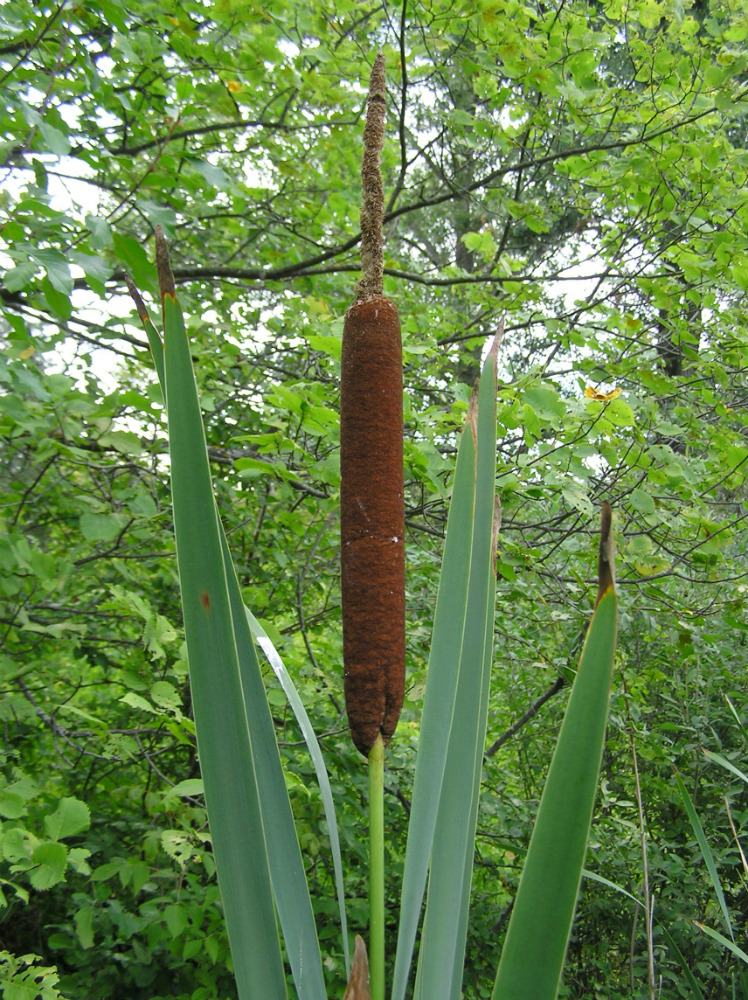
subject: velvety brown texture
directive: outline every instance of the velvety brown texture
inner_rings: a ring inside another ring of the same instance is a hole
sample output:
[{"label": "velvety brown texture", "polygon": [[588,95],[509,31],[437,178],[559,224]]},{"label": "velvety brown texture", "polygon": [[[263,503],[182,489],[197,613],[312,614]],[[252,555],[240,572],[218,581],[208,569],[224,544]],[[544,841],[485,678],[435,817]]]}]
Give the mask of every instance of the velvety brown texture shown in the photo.
[{"label": "velvety brown texture", "polygon": [[386,742],[396,727],[403,701],[405,652],[405,596],[402,393],[402,353],[399,321],[395,305],[382,295],[354,302],[345,316],[341,368],[341,555],[345,700],[353,742],[366,757],[380,732]]}]

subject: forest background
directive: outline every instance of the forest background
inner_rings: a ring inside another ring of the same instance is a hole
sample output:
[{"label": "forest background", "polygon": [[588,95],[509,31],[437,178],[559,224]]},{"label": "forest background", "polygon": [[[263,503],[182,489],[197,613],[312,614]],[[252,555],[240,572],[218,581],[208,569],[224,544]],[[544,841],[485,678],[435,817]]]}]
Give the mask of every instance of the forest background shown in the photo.
[{"label": "forest background", "polygon": [[[365,930],[364,763],[351,744],[343,712],[338,554],[338,383],[342,318],[358,273],[360,141],[370,63],[381,46],[388,62],[388,136],[383,155],[386,204],[385,292],[398,303],[404,333],[408,668],[405,711],[387,758],[388,908],[394,929],[430,630],[455,449],[484,346],[505,317],[500,364],[497,488],[502,502],[495,652],[464,996],[488,997],[532,823],[594,595],[596,511],[606,497],[615,510],[621,619],[610,723],[587,867],[600,880],[584,879],[562,995],[575,998],[649,998],[646,920],[638,905],[645,877],[654,903],[652,950],[659,997],[696,996],[676,953],[682,952],[705,998],[731,997],[740,962],[693,923],[727,929],[676,783],[677,771],[692,796],[714,853],[736,942],[745,949],[748,885],[737,845],[748,824],[745,783],[704,756],[704,749],[745,767],[748,408],[748,17],[743,0],[567,2],[404,0],[401,4],[316,0],[143,0],[53,4],[8,0],[0,7],[1,321],[0,374],[0,722],[0,974],[47,999],[235,997],[198,775],[171,527],[165,416],[153,366],[123,281],[128,271],[157,314],[151,232],[163,226],[191,338],[218,500],[248,605],[259,617],[289,666],[322,741],[338,805],[351,929]],[[344,985],[326,828],[307,750],[270,670],[267,685],[314,896],[332,997]]]}]

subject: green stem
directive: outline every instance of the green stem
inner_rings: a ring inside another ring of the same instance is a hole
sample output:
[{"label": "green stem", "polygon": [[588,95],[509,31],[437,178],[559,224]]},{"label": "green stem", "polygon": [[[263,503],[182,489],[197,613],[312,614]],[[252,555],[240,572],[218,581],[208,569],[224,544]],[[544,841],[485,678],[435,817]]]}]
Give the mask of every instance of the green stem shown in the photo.
[{"label": "green stem", "polygon": [[369,752],[369,932],[370,1000],[384,1000],[384,840],[383,788],[384,774],[384,745],[380,734]]}]

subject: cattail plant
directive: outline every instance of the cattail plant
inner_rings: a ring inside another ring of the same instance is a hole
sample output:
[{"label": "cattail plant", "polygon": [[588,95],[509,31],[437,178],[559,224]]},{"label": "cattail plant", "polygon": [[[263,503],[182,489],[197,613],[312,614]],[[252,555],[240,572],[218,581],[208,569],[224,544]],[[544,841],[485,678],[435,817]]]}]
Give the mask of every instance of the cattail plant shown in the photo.
[{"label": "cattail plant", "polygon": [[[385,743],[394,733],[404,694],[404,602],[401,348],[396,308],[383,296],[382,187],[379,164],[385,108],[384,61],[379,54],[372,72],[364,140],[361,279],[345,319],[341,385],[341,532],[346,706],[355,747],[369,759],[370,849],[369,978],[364,941],[357,937],[352,968],[349,963],[342,870],[331,792],[319,746],[299,698],[276,650],[244,604],[213,494],[206,443],[187,337],[163,233],[156,229],[157,263],[163,313],[164,345],[131,281],[129,286],[152,347],[168,415],[175,536],[197,741],[212,841],[240,1000],[283,1000],[287,996],[285,958],[299,1000],[328,1000],[312,905],[258,657],[258,646],[278,675],[299,722],[319,778],[331,844],[348,984],[344,1000],[385,1000],[383,763]],[[495,557],[499,512],[495,497],[498,334],[488,354],[459,440],[435,615],[404,866],[391,1000],[405,1000],[410,985],[415,945],[420,931],[414,1000],[456,1000],[460,996],[494,647]],[[526,859],[493,991],[493,1000],[555,1000],[582,873],[604,740],[615,650],[617,617],[611,509],[604,503],[598,556],[598,593]]]},{"label": "cattail plant", "polygon": [[404,698],[405,650],[405,599],[402,371],[402,351],[399,319],[395,305],[383,295],[383,233],[384,199],[380,162],[386,113],[385,59],[381,51],[375,59],[370,78],[362,157],[361,255],[362,275],[356,286],[356,298],[346,312],[342,340],[340,423],[341,451],[341,587],[345,704],[353,743],[369,761],[369,814],[370,876],[369,909],[371,989],[373,1000],[384,999],[384,844],[383,789],[384,746],[395,731]]}]

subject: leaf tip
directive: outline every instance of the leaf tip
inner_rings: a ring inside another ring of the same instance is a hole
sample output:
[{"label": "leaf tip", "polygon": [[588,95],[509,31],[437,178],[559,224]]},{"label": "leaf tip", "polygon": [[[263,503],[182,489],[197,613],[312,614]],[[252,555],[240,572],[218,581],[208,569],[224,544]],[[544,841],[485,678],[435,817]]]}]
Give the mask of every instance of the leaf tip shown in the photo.
[{"label": "leaf tip", "polygon": [[598,562],[598,591],[595,606],[599,604],[605,594],[609,591],[615,592],[615,553],[612,529],[612,509],[607,500],[602,502],[601,511],[601,523]]},{"label": "leaf tip", "polygon": [[369,968],[365,943],[359,935],[355,936],[354,954],[349,981],[344,996],[344,1000],[371,1000],[369,981]]},{"label": "leaf tip", "polygon": [[141,322],[145,324],[149,318],[148,313],[142,298],[138,290],[129,274],[125,273],[124,278],[126,284],[130,295],[133,300],[137,312]]},{"label": "leaf tip", "polygon": [[168,249],[162,226],[157,225],[154,232],[156,248],[156,263],[160,292],[162,299],[169,295],[172,299],[176,299],[176,290],[172,271],[170,265]]},{"label": "leaf tip", "polygon": [[502,316],[499,320],[496,332],[489,350],[488,357],[492,358],[494,365],[496,374],[498,374],[498,355],[501,344],[503,340],[505,325],[504,317]]}]

